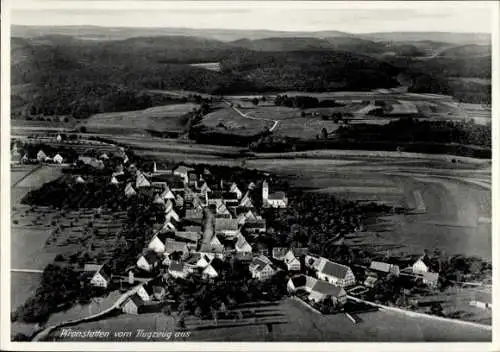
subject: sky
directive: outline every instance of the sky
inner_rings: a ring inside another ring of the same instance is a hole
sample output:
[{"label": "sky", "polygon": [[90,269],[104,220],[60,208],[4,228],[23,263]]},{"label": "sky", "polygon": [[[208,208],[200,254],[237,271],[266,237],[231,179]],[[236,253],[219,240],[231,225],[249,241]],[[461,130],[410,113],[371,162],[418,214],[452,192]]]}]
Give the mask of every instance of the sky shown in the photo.
[{"label": "sky", "polygon": [[156,1],[133,1],[115,0],[107,1],[85,0],[67,0],[63,2],[55,0],[16,0],[12,2],[11,23],[27,25],[91,25],[111,27],[165,27],[239,29],[262,29],[292,31],[310,31],[335,30],[356,33],[406,31],[478,32],[491,33],[492,17],[495,6],[494,1],[421,2],[417,1],[363,2],[314,2],[256,1],[252,2],[236,1],[200,1],[196,2]]}]

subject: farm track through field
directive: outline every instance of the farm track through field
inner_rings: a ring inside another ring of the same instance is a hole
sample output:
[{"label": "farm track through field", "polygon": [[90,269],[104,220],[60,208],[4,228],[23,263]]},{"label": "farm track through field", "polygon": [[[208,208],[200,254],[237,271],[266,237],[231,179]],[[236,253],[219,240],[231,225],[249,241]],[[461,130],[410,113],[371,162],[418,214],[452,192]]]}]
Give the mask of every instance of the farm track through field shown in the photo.
[{"label": "farm track through field", "polygon": [[22,177],[14,184],[10,187],[12,188],[16,187],[16,186],[28,177],[37,171],[42,167],[42,165],[38,165],[28,172]]},{"label": "farm track through field", "polygon": [[231,103],[227,101],[223,101],[228,105],[241,116],[245,118],[253,120],[257,120],[273,122],[273,126],[267,130],[270,132],[273,132],[278,126],[279,125],[279,121],[277,120],[268,119],[264,118],[257,118],[244,113],[237,108],[233,106],[231,106]]}]

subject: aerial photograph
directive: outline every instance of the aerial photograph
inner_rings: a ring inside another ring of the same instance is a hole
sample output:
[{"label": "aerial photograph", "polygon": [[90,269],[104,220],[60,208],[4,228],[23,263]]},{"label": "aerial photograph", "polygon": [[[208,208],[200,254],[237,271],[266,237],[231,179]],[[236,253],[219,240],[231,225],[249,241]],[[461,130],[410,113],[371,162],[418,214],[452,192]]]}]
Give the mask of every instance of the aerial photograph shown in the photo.
[{"label": "aerial photograph", "polygon": [[494,2],[367,2],[353,7],[347,2],[263,2],[235,4],[220,2],[211,7],[198,2],[156,2],[154,7],[121,7],[119,3],[75,0],[56,8],[57,1],[36,1],[10,9],[10,152],[10,205],[10,313],[11,342],[54,342],[153,342],[492,342],[492,47]]}]

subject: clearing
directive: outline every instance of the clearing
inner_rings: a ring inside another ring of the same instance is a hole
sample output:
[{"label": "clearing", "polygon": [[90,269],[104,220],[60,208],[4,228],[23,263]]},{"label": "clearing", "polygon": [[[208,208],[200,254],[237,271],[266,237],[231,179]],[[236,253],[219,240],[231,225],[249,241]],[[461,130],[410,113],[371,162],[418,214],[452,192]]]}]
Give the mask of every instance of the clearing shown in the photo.
[{"label": "clearing", "polygon": [[186,115],[199,107],[199,105],[192,103],[177,104],[153,107],[143,110],[97,114],[82,122],[82,126],[85,126],[88,132],[117,133],[117,132],[128,133],[136,133],[149,130],[163,132],[167,131],[172,132],[183,132],[188,120]]}]

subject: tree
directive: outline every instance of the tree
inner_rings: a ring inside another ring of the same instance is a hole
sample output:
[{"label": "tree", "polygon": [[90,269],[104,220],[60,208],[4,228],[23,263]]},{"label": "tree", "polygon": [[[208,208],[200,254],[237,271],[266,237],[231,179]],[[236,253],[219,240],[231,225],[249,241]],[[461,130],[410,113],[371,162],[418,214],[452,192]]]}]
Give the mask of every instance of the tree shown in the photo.
[{"label": "tree", "polygon": [[253,106],[254,105],[258,105],[259,103],[259,99],[255,97],[255,98],[252,99]]}]

